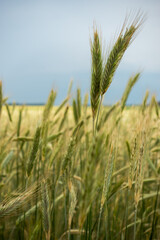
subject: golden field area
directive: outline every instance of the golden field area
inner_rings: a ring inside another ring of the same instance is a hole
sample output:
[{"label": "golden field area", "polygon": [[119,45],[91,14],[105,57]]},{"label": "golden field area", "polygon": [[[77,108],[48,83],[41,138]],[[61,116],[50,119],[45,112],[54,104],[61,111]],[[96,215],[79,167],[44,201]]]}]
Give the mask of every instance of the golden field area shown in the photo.
[{"label": "golden field area", "polygon": [[[77,108],[70,106],[67,99],[58,107],[52,107],[50,103],[53,92],[51,92],[46,106],[9,106],[9,116],[5,106],[3,106],[0,121],[0,168],[1,172],[0,193],[0,233],[1,239],[52,239],[67,239],[69,234],[70,239],[95,239],[98,231],[101,240],[110,235],[110,239],[121,239],[122,235],[132,240],[136,220],[137,239],[149,239],[152,232],[157,240],[160,233],[159,224],[159,190],[160,158],[160,127],[159,110],[152,100],[149,106],[145,105],[129,107],[122,112],[120,103],[110,107],[102,107],[95,137],[93,137],[92,124],[92,114],[91,109],[86,103],[82,104],[75,100]],[[137,210],[135,221],[135,205]]]}]

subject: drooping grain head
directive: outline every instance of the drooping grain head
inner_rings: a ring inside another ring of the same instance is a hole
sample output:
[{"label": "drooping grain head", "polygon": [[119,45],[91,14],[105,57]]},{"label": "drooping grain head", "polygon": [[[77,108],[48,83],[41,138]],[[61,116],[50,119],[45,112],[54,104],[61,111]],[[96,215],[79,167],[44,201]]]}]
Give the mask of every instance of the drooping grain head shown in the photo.
[{"label": "drooping grain head", "polygon": [[[102,95],[106,92],[109,87],[111,83],[115,72],[118,67],[121,60],[126,50],[130,44],[133,40],[137,31],[141,25],[142,24],[143,16],[141,15],[137,15],[130,25],[126,27],[126,24],[124,23],[121,31],[119,36],[112,49],[111,50],[106,62],[103,72],[102,79],[100,87],[101,95]],[[124,30],[125,26],[126,28],[125,33]]]}]

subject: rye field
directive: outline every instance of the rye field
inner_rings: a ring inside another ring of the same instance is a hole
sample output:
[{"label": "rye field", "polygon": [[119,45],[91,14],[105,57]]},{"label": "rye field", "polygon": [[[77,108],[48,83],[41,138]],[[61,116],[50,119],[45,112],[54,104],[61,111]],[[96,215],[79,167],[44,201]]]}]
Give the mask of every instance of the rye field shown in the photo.
[{"label": "rye field", "polygon": [[126,106],[127,99],[134,85],[140,77],[140,73],[131,76],[121,99],[112,106],[103,106],[103,99],[113,79],[116,70],[126,50],[133,39],[142,22],[141,16],[137,16],[126,28],[125,24],[106,59],[103,59],[101,41],[97,29],[94,29],[93,39],[91,41],[91,58],[92,58],[90,95],[88,94],[82,99],[81,89],[77,89],[75,100],[71,98],[71,84],[69,87],[67,96],[59,106],[54,106],[56,95],[54,89],[50,92],[45,106],[17,106],[16,104],[8,105],[7,100],[3,94],[3,85],[0,81],[0,239],[5,240],[13,239],[24,240],[54,240],[58,239],[79,240],[117,240],[160,240],[160,192],[159,188],[160,180],[160,109],[154,95],[148,100],[149,92],[147,91],[140,106]]}]

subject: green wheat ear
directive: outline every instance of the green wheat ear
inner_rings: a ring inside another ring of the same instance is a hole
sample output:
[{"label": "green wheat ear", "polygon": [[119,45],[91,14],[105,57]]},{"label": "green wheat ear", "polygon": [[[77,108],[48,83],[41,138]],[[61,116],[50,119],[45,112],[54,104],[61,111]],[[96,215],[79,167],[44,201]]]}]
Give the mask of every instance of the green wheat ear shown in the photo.
[{"label": "green wheat ear", "polygon": [[140,73],[138,73],[132,77],[130,77],[130,78],[127,85],[122,97],[121,102],[121,110],[123,111],[127,101],[129,94],[131,91],[133,87],[138,80],[140,76]]},{"label": "green wheat ear", "polygon": [[90,91],[91,103],[93,118],[94,119],[95,119],[99,103],[100,93],[100,85],[102,74],[102,48],[100,40],[98,35],[97,28],[94,32],[94,36],[93,43],[91,39],[91,51],[92,61],[91,78],[91,87]]},{"label": "green wheat ear", "polygon": [[34,160],[35,161],[38,150],[40,140],[41,128],[39,127],[37,127],[33,142],[32,150],[31,151],[30,156],[27,167],[27,174],[29,178],[30,175],[34,164]]},{"label": "green wheat ear", "polygon": [[141,106],[141,109],[143,116],[147,105],[147,101],[149,96],[149,91],[147,90],[144,98]]},{"label": "green wheat ear", "polygon": [[44,109],[43,116],[43,125],[46,125],[44,123],[48,120],[50,113],[56,97],[56,92],[52,89],[50,93],[46,104]]},{"label": "green wheat ear", "polygon": [[111,50],[104,68],[101,84],[100,87],[101,95],[102,97],[109,87],[111,83],[115,72],[118,67],[121,60],[126,50],[130,44],[133,40],[135,36],[135,34],[141,25],[143,21],[144,18],[140,15],[137,15],[131,24],[127,27],[126,28],[125,33],[124,30],[125,24],[123,24],[123,26],[118,38],[112,49],[113,50]]}]

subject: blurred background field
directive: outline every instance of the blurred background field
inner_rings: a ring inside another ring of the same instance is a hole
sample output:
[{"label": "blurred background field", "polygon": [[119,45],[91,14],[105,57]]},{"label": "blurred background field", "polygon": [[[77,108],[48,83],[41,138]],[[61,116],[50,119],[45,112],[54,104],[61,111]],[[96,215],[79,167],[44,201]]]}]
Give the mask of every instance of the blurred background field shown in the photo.
[{"label": "blurred background field", "polygon": [[[92,116],[91,107],[87,107],[87,101],[80,101],[79,107],[75,98],[76,110],[71,106],[67,97],[65,103],[59,106],[52,106],[54,92],[52,91],[45,106],[9,106],[10,118],[4,104],[0,120],[0,189],[0,239],[96,239],[98,233],[98,239],[122,239],[125,235],[125,239],[134,239],[134,231],[136,223],[136,239],[158,239],[160,234],[159,209],[160,139],[160,128],[159,107],[155,104],[154,97],[149,105],[134,106],[126,107],[122,113],[120,104],[108,107],[102,107],[97,128],[97,136],[94,141],[92,130]],[[137,216],[135,221],[135,204],[138,200]],[[40,135],[36,135],[41,128]],[[100,211],[103,202],[103,211]],[[98,217],[101,212],[101,218]]]}]

